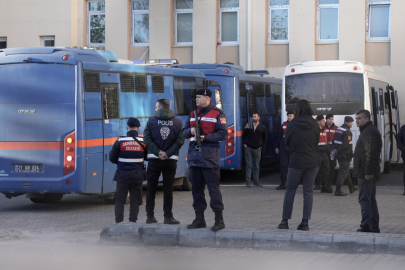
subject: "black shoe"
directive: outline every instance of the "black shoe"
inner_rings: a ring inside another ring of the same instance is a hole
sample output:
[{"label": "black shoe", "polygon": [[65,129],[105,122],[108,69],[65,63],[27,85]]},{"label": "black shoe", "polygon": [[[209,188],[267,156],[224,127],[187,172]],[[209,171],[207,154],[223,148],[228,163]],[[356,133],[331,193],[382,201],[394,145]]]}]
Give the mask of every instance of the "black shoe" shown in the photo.
[{"label": "black shoe", "polygon": [[326,186],[322,186],[321,193],[333,193],[333,189],[330,189]]},{"label": "black shoe", "polygon": [[356,231],[358,232],[372,232],[372,230],[366,227],[361,227],[361,228]]},{"label": "black shoe", "polygon": [[164,224],[179,224],[181,223],[172,216],[169,218],[165,218],[164,220]]},{"label": "black shoe", "polygon": [[250,188],[253,186],[252,181],[251,183],[250,181],[246,183],[246,185],[249,189]]},{"label": "black shoe", "polygon": [[149,224],[154,223],[158,223],[158,222],[154,216],[150,217],[151,216],[147,216],[146,223]]},{"label": "black shoe", "polygon": [[222,211],[216,211],[215,214],[215,222],[213,226],[212,225],[211,230],[215,232],[225,228],[225,226],[223,218]]},{"label": "black shoe", "polygon": [[353,193],[358,190],[358,187],[356,187],[352,185],[353,186],[349,186],[349,189],[350,193]]},{"label": "black shoe", "polygon": [[285,184],[281,183],[277,188],[276,186],[276,190],[285,190],[286,189]]},{"label": "black shoe", "polygon": [[308,220],[304,219],[303,219],[301,223],[298,225],[297,230],[308,231],[309,231],[309,229]]},{"label": "black shoe", "polygon": [[204,217],[204,211],[198,210],[196,210],[195,213],[196,213],[196,217],[193,221],[192,224],[188,225],[187,224],[187,229],[193,229],[204,228],[206,227],[206,223]]},{"label": "black shoe", "polygon": [[136,223],[137,219],[129,219],[129,222]]},{"label": "black shoe", "polygon": [[380,229],[378,228],[373,228],[372,231],[374,233],[380,233]]},{"label": "black shoe", "polygon": [[405,196],[405,188],[404,191],[403,195]]},{"label": "black shoe", "polygon": [[319,185],[315,185],[313,189],[314,190],[320,190],[321,188],[321,186]]},{"label": "black shoe", "polygon": [[264,187],[262,185],[258,183],[254,183],[254,187]]},{"label": "black shoe", "polygon": [[347,196],[347,194],[342,191],[342,190],[337,188],[335,192],[335,196]]},{"label": "black shoe", "polygon": [[278,229],[289,229],[288,223],[288,219],[283,219],[279,225],[278,224]]},{"label": "black shoe", "polygon": [[119,220],[118,222],[117,219],[115,223],[117,224],[123,222],[123,220]]}]

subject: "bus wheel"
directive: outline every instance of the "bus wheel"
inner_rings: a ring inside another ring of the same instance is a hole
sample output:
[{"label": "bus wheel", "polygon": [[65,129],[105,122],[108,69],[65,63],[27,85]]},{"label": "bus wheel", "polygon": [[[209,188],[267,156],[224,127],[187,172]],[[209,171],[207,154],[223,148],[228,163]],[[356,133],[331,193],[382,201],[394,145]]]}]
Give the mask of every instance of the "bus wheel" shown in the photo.
[{"label": "bus wheel", "polygon": [[59,193],[47,193],[42,196],[43,197],[37,198],[30,198],[31,201],[35,203],[55,203],[59,202],[62,198],[63,196],[63,194]]},{"label": "bus wheel", "polygon": [[182,188],[183,191],[191,191],[192,185],[190,181],[189,180],[189,176],[190,168],[188,168],[187,173],[187,174],[184,178]]},{"label": "bus wheel", "polygon": [[384,164],[384,173],[390,173],[390,161],[386,161]]}]

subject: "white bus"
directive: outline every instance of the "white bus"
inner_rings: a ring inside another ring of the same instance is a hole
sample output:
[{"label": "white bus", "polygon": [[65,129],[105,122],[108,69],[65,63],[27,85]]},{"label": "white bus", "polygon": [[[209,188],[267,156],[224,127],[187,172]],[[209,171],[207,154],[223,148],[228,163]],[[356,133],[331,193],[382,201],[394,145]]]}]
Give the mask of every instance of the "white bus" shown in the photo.
[{"label": "white bus", "polygon": [[[393,152],[393,143],[396,141],[395,136],[399,129],[398,99],[397,94],[392,85],[389,84],[386,78],[375,73],[373,68],[359,62],[351,61],[312,61],[288,65],[285,70],[283,77],[282,110],[283,110],[282,121],[286,120],[286,111],[290,110],[294,110],[297,100],[301,99],[305,99],[309,101],[313,110],[316,115],[325,115],[329,113],[334,114],[335,125],[341,126],[345,116],[351,116],[355,119],[355,112],[360,109],[366,109],[370,111],[373,123],[379,130],[381,134],[383,145],[381,155],[381,172],[389,173],[389,167]],[[355,122],[351,130],[353,134],[353,150],[360,132]]]}]

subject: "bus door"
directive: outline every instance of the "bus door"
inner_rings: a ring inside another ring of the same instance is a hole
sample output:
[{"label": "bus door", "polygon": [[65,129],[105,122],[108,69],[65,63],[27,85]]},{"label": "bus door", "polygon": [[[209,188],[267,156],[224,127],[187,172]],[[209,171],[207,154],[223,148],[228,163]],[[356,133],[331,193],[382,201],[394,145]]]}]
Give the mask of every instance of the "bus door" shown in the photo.
[{"label": "bus door", "polygon": [[[382,100],[383,93],[381,88],[376,89],[372,86],[372,92],[373,112],[373,121],[375,126],[379,131],[382,136],[386,133],[384,133],[383,120],[383,111],[382,104],[383,98]],[[383,139],[383,141],[380,158],[380,168],[384,168],[384,164],[385,158],[384,159],[385,150],[384,152],[386,141],[385,143],[385,139]]]},{"label": "bus door", "polygon": [[[395,123],[395,127],[396,135],[399,134],[400,128],[399,108],[398,103],[398,95],[396,90],[390,85],[389,88],[391,91],[391,102],[392,109],[395,109],[395,119],[396,117]],[[398,148],[397,150],[397,162],[398,162],[401,156],[400,150]]]},{"label": "bus door", "polygon": [[212,100],[212,101],[218,109],[223,110],[222,97],[222,90],[220,85],[217,81],[211,80],[209,80],[208,83],[208,87],[211,91],[213,95]]},{"label": "bus door", "polygon": [[113,179],[116,169],[116,164],[111,163],[109,160],[109,153],[111,150],[114,143],[120,135],[120,131],[119,108],[119,93],[118,91],[119,87],[118,83],[102,83],[101,86],[103,120],[102,124],[103,132],[103,154],[104,159],[103,162],[104,166],[103,175],[103,182],[102,193],[104,194],[111,193],[115,191],[115,182],[114,184]]},{"label": "bus door", "polygon": [[242,131],[248,122],[248,105],[247,100],[248,96],[247,92],[249,87],[246,82],[240,82],[239,85],[239,101],[240,119],[241,121],[240,126]]}]

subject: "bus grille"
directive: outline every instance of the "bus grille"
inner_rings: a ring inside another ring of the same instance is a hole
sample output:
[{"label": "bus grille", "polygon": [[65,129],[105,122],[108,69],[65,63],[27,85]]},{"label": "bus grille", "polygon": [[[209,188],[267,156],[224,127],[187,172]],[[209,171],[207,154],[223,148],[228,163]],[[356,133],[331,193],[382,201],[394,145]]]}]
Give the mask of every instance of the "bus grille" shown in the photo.
[{"label": "bus grille", "polygon": [[85,73],[84,76],[84,81],[85,91],[88,92],[100,92],[100,80],[99,73]]}]

